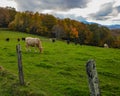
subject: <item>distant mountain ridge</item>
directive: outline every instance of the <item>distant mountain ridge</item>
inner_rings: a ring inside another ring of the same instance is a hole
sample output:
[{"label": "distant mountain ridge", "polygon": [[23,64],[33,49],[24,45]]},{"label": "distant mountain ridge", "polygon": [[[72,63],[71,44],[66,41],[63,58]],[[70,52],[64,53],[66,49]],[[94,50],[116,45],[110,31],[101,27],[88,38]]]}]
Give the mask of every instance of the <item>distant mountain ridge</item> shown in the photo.
[{"label": "distant mountain ridge", "polygon": [[[117,24],[113,25],[102,25],[108,27],[110,29],[120,29],[120,24]],[[80,21],[86,24],[97,24],[99,23],[85,21]],[[101,24],[100,23],[100,25],[101,25]]]},{"label": "distant mountain ridge", "polygon": [[108,25],[106,26],[110,29],[120,29],[120,25],[118,24],[114,25]]}]

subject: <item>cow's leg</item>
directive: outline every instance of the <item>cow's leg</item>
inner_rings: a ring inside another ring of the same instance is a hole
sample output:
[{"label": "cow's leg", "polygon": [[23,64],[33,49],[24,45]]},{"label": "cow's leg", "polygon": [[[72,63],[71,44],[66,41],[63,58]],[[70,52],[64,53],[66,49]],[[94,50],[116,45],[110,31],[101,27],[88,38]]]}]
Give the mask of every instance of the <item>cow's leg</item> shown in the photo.
[{"label": "cow's leg", "polygon": [[30,45],[26,44],[26,51],[31,51],[29,46]]},{"label": "cow's leg", "polygon": [[26,51],[28,51],[28,45],[26,43]]},{"label": "cow's leg", "polygon": [[34,51],[37,52],[37,46],[35,44],[34,49]]},{"label": "cow's leg", "polygon": [[42,53],[43,52],[43,48],[42,47],[38,48],[40,49],[40,53]]},{"label": "cow's leg", "polygon": [[35,52],[37,52],[37,47],[35,45]]},{"label": "cow's leg", "polygon": [[42,45],[40,40],[38,47],[41,54],[43,50]]}]

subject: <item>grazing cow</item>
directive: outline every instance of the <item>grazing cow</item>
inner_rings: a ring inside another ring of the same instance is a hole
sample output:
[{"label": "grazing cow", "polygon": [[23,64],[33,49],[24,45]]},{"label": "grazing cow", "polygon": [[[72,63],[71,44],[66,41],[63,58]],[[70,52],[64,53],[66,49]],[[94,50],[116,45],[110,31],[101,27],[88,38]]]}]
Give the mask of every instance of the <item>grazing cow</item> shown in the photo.
[{"label": "grazing cow", "polygon": [[105,43],[104,46],[104,48],[109,48],[108,44]]},{"label": "grazing cow", "polygon": [[8,43],[10,39],[8,38],[6,38],[6,40]]},{"label": "grazing cow", "polygon": [[55,42],[55,38],[53,38],[52,40],[53,44]]},{"label": "grazing cow", "polygon": [[67,39],[67,44],[70,44],[70,39]]},{"label": "grazing cow", "polygon": [[26,38],[22,37],[22,41],[25,41],[25,39]]},{"label": "grazing cow", "polygon": [[27,47],[28,51],[30,46],[34,47],[38,47],[41,53],[42,53],[43,50],[42,45],[42,44],[39,38],[26,37],[25,39],[26,45],[26,49]]},{"label": "grazing cow", "polygon": [[17,38],[18,43],[20,40],[20,38]]}]

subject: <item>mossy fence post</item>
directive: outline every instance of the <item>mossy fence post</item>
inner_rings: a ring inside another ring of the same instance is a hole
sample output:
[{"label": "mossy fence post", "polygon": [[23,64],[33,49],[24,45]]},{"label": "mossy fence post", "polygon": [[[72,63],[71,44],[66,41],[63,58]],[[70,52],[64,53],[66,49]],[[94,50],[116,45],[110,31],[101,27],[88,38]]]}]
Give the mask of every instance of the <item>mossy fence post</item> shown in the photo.
[{"label": "mossy fence post", "polygon": [[91,96],[102,96],[100,95],[99,82],[97,74],[96,65],[94,60],[89,60],[86,64],[86,70],[88,78],[89,83],[90,95]]},{"label": "mossy fence post", "polygon": [[16,49],[18,57],[18,74],[19,72],[18,76],[19,74],[20,85],[24,85],[24,78],[22,65],[22,61],[21,48],[20,44],[19,43],[16,47]]}]

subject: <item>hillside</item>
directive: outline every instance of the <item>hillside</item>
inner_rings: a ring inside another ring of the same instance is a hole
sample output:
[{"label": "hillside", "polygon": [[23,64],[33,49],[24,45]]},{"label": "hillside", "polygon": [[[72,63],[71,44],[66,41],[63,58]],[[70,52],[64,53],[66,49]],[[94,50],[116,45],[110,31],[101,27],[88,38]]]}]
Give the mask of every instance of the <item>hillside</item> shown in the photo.
[{"label": "hillside", "polygon": [[[100,82],[100,88],[102,96],[119,96],[120,94],[120,79],[120,69],[119,71],[120,65],[120,50],[118,49],[114,49],[110,48],[108,49],[100,47],[87,46],[83,45],[82,46],[73,44],[71,42],[68,46],[65,41],[58,41],[58,40],[54,43],[53,44],[49,38],[40,37],[35,35],[27,34],[19,32],[6,31],[0,30],[0,64],[4,69],[5,70],[0,70],[0,96],[89,96],[89,91],[88,82],[85,69],[86,62],[90,59],[94,59],[96,62],[97,69]],[[41,54],[38,52],[34,53],[34,49],[33,48],[31,52],[26,52],[25,46],[25,42],[23,41],[18,42],[16,38],[28,37],[26,36],[39,37],[41,40],[44,48],[44,52]],[[21,45],[22,53],[23,68],[25,81],[27,86],[23,86],[23,87],[19,85],[18,76],[17,58],[16,51],[16,47],[17,43]],[[6,38],[10,38],[9,42],[5,41]]]}]

